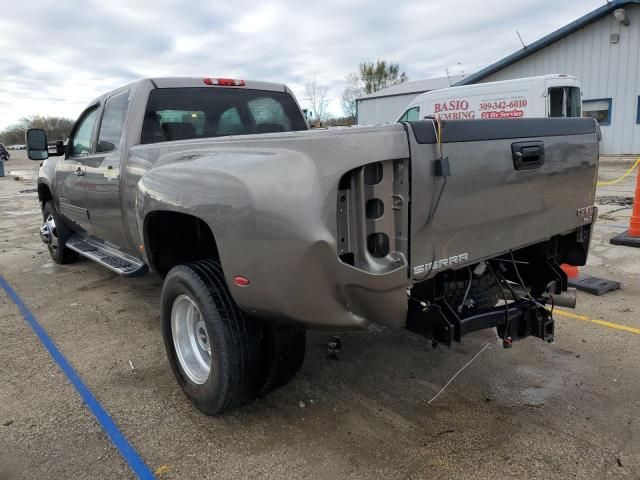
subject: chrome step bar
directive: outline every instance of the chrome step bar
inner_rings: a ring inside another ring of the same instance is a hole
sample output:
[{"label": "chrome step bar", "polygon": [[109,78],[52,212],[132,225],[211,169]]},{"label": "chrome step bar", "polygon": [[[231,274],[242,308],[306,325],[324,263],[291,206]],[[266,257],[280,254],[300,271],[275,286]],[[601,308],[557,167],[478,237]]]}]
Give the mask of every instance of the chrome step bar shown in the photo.
[{"label": "chrome step bar", "polygon": [[99,241],[75,234],[66,241],[66,247],[79,253],[79,254],[96,262],[120,275],[131,277],[146,275],[148,269],[147,265],[139,259],[126,254],[111,246]]}]

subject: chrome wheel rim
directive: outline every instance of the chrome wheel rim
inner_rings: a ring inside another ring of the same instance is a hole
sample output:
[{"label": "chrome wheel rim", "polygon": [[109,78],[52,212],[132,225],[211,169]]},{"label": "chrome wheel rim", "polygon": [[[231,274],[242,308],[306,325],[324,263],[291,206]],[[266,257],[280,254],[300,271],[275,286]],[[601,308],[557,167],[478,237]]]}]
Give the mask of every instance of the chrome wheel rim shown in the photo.
[{"label": "chrome wheel rim", "polygon": [[211,344],[208,332],[202,316],[196,304],[189,296],[182,294],[174,300],[171,312],[171,325],[173,342],[177,358],[183,371],[192,382],[201,385],[207,381],[211,368]]},{"label": "chrome wheel rim", "polygon": [[58,248],[59,242],[56,228],[55,221],[52,215],[48,215],[40,229],[40,235],[43,243],[53,250],[57,250]]}]

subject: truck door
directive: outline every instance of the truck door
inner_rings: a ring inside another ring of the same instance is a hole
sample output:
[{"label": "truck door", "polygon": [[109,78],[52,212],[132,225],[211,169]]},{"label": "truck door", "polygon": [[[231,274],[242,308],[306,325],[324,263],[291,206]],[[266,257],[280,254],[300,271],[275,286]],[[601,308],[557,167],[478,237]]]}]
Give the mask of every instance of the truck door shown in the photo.
[{"label": "truck door", "polygon": [[120,164],[123,151],[121,139],[126,115],[129,103],[129,90],[114,95],[107,99],[99,125],[95,153],[86,164],[87,207],[94,235],[126,251],[128,246],[124,231],[120,200]]},{"label": "truck door", "polygon": [[58,195],[58,209],[61,215],[71,222],[74,226],[75,231],[91,233],[91,228],[88,211],[86,207],[86,162],[90,159],[93,146],[93,134],[98,112],[98,104],[90,107],[82,114],[70,137],[67,157],[56,165],[56,188]]}]

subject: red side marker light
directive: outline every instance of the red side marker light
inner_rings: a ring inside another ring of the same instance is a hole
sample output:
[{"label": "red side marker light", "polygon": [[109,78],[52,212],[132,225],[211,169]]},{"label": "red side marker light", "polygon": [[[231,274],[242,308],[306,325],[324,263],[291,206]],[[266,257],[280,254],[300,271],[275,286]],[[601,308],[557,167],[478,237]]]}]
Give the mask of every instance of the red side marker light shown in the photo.
[{"label": "red side marker light", "polygon": [[223,78],[203,78],[203,82],[208,85],[225,86],[245,86],[245,82],[246,81],[242,80]]},{"label": "red side marker light", "polygon": [[242,276],[234,276],[233,280],[235,285],[242,287],[248,286],[250,283],[249,279],[246,278]]}]

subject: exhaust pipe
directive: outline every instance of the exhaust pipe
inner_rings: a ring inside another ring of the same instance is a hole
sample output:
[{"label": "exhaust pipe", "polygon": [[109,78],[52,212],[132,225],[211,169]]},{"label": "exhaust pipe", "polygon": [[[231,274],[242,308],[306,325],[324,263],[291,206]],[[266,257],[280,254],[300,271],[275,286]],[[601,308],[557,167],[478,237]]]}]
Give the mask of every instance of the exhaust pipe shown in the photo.
[{"label": "exhaust pipe", "polygon": [[[573,309],[576,305],[576,289],[570,286],[566,291],[560,294],[553,294],[545,293],[544,296],[552,300],[554,305]],[[512,288],[518,297],[522,298],[527,296],[528,292],[520,286],[514,286]],[[510,291],[505,291],[508,300],[516,300]]]},{"label": "exhaust pipe", "polygon": [[576,288],[570,287],[566,291],[561,294],[550,294],[549,296],[553,302],[554,305],[569,308],[575,308],[576,304]]}]

